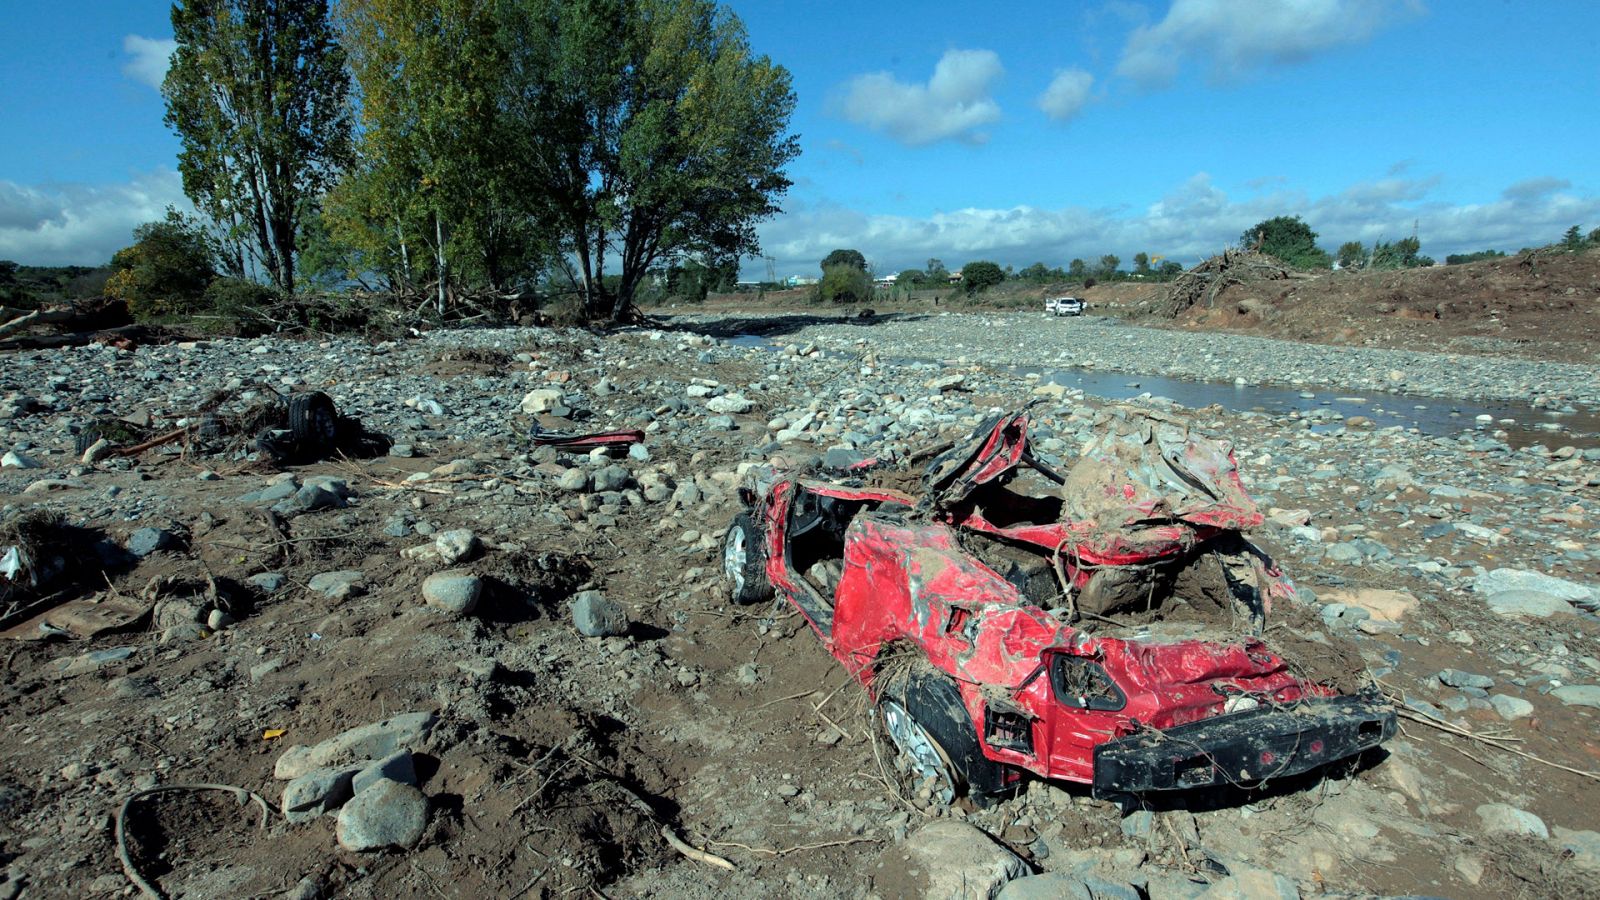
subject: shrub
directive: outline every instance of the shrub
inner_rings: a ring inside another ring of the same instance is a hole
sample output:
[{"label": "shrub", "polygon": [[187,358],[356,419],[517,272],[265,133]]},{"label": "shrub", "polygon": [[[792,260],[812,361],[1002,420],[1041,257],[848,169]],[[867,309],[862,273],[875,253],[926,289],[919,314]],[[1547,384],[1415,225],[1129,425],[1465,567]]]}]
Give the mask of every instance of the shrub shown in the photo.
[{"label": "shrub", "polygon": [[144,321],[189,315],[204,309],[206,290],[216,277],[214,247],[210,238],[196,221],[169,209],[166,219],[141,225],[134,230],[135,244],[116,252],[112,260],[113,273],[105,285],[106,296],[124,300],[137,320]]},{"label": "shrub", "polygon": [[871,296],[872,286],[870,278],[865,271],[850,263],[827,266],[817,288],[816,298],[822,303],[854,303],[869,300]]},{"label": "shrub", "polygon": [[1005,279],[1004,272],[996,263],[989,261],[974,261],[964,265],[961,271],[963,287],[968,295],[974,295],[991,286],[1002,283]]}]

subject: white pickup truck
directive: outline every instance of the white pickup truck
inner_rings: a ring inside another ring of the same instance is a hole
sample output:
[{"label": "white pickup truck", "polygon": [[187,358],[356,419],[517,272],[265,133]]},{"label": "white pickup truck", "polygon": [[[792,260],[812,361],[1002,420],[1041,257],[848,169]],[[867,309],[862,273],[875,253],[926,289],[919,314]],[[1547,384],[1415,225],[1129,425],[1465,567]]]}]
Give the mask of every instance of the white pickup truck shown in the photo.
[{"label": "white pickup truck", "polygon": [[1069,296],[1055,298],[1046,298],[1045,303],[1045,311],[1047,315],[1062,316],[1075,316],[1084,314],[1086,306],[1083,300]]}]

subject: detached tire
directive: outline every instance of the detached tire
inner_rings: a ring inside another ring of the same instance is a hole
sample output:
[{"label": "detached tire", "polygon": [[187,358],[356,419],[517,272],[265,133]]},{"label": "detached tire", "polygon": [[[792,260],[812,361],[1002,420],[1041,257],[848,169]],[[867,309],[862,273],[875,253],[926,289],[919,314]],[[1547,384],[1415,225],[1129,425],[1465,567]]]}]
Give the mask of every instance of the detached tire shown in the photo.
[{"label": "detached tire", "polygon": [[287,424],[297,455],[309,459],[321,459],[336,447],[338,436],[338,414],[333,402],[327,394],[319,391],[294,394],[288,398]]},{"label": "detached tire", "polygon": [[749,513],[740,513],[734,519],[725,535],[723,545],[723,581],[727,595],[735,604],[750,605],[771,599],[774,591],[767,577],[764,532]]},{"label": "detached tire", "polygon": [[879,706],[889,735],[901,752],[912,760],[914,768],[921,777],[936,773],[942,790],[948,787],[950,799],[966,794],[979,806],[985,806],[1005,793],[1005,767],[984,756],[975,726],[953,680],[939,672],[924,670],[911,673],[880,695]]}]

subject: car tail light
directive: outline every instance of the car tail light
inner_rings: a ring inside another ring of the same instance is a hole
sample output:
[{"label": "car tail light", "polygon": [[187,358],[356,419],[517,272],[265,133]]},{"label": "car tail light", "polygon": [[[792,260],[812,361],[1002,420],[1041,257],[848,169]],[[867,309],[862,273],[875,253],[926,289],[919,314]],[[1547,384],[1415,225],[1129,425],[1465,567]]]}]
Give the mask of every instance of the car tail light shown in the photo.
[{"label": "car tail light", "polygon": [[1119,711],[1126,705],[1126,696],[1100,664],[1092,659],[1064,654],[1059,654],[1054,657],[1051,667],[1052,682],[1059,701],[1075,708],[1103,711]]}]

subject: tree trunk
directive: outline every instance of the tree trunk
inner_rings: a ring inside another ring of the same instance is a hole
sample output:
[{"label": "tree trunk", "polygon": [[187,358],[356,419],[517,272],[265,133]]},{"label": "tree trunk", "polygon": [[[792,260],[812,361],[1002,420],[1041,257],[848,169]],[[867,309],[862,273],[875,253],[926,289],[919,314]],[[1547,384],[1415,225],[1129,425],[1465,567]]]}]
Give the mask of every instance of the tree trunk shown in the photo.
[{"label": "tree trunk", "polygon": [[437,310],[441,318],[446,314],[446,261],[442,231],[442,221],[436,210],[435,215],[437,273],[438,277]]}]

